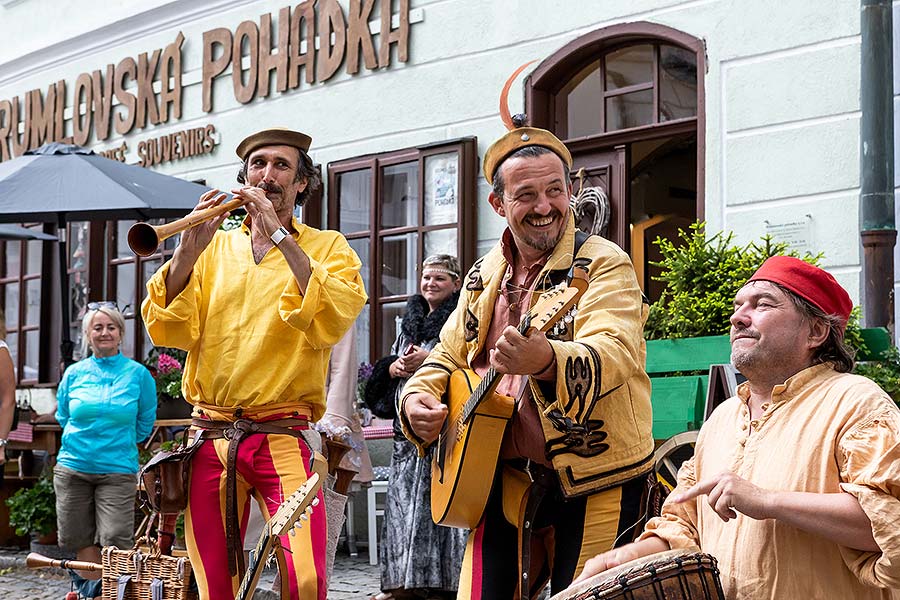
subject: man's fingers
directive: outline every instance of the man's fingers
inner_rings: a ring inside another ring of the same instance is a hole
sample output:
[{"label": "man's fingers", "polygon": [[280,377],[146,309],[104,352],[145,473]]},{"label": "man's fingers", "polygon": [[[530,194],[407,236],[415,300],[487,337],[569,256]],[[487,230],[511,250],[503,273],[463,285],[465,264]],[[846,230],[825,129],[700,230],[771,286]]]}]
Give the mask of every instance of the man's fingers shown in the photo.
[{"label": "man's fingers", "polygon": [[723,476],[721,474],[697,483],[686,491],[672,496],[672,502],[681,503],[695,498],[704,494],[709,494],[710,491],[714,489]]},{"label": "man's fingers", "polygon": [[736,514],[731,505],[733,501],[729,494],[719,494],[714,503],[711,497],[710,504],[713,509],[722,520],[726,522],[731,519],[736,518]]}]

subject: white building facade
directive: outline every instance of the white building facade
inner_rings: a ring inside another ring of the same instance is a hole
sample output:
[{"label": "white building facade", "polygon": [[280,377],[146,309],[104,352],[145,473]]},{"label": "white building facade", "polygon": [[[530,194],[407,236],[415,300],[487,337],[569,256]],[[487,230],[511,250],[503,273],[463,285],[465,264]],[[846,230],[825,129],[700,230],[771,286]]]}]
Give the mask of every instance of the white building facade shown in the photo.
[{"label": "white building facade", "polygon": [[[860,6],[857,0],[605,0],[601,1],[321,0],[295,4],[258,0],[120,0],[103,3],[5,0],[0,11],[0,158],[6,161],[43,141],[74,141],[115,158],[228,191],[236,186],[236,144],[249,133],[270,126],[294,127],[314,137],[310,155],[323,171],[323,193],[304,209],[307,222],[342,230],[364,260],[370,303],[360,322],[361,358],[372,360],[389,347],[405,297],[417,291],[417,269],[424,255],[438,251],[460,254],[467,266],[497,240],[504,225],[487,204],[489,189],[480,173],[480,156],[504,130],[497,113],[500,88],[517,66],[535,60],[513,84],[509,105],[567,140],[587,185],[602,188],[612,204],[608,236],[630,252],[646,291],[655,296],[646,261],[654,259],[652,240],[700,218],[711,231],[732,230],[741,243],[769,234],[801,251],[824,252],[823,263],[860,303],[863,286],[860,235]],[[115,298],[121,305],[141,303],[142,283],[171,251],[137,262],[123,243],[128,222],[72,224],[69,234],[73,295],[81,300]],[[53,343],[42,349],[40,307],[58,297],[51,282],[35,283],[36,256],[50,248],[37,242],[4,243],[1,284],[21,383],[55,381]],[[133,321],[125,350],[142,359],[149,347],[140,326]]]}]

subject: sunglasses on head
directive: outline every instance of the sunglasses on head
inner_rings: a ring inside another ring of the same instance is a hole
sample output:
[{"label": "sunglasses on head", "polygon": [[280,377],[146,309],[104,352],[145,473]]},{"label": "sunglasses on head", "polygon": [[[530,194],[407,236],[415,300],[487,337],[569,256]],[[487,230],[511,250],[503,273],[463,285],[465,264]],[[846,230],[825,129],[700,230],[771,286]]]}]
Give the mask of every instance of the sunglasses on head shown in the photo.
[{"label": "sunglasses on head", "polygon": [[112,301],[102,301],[98,302],[91,302],[87,304],[87,310],[97,310],[101,308],[113,309],[118,311],[118,307],[116,303]]}]

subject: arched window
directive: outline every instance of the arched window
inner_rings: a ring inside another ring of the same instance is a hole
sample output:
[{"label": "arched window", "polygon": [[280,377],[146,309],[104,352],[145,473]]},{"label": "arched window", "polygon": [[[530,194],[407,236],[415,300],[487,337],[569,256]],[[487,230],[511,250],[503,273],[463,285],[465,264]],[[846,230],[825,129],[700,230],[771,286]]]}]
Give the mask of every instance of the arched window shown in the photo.
[{"label": "arched window", "polygon": [[658,236],[674,239],[677,229],[704,217],[704,180],[705,132],[704,95],[705,51],[702,41],[685,33],[654,23],[639,22],[616,25],[598,30],[574,40],[542,62],[526,80],[526,110],[531,124],[549,129],[566,142],[574,158],[573,180],[583,168],[581,178],[574,181],[576,192],[580,186],[598,188],[609,200],[611,217],[605,235],[631,254],[643,289],[652,300],[660,294],[650,263],[660,258],[652,241]]},{"label": "arched window", "polygon": [[556,96],[565,114],[565,123],[557,123],[558,129],[571,139],[695,117],[697,113],[697,73],[696,56],[686,49],[669,44],[651,43],[639,43],[608,51],[572,76]]}]

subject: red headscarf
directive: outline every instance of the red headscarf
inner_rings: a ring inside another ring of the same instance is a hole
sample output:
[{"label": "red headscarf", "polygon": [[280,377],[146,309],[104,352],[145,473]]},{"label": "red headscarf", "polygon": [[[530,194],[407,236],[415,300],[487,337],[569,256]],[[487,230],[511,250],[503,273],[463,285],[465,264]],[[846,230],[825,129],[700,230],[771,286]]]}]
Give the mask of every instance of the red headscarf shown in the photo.
[{"label": "red headscarf", "polygon": [[811,303],[827,314],[838,316],[842,322],[842,330],[846,327],[853,305],[851,298],[830,273],[797,258],[786,256],[773,256],[766,260],[748,281],[767,281],[774,282],[790,290]]}]

